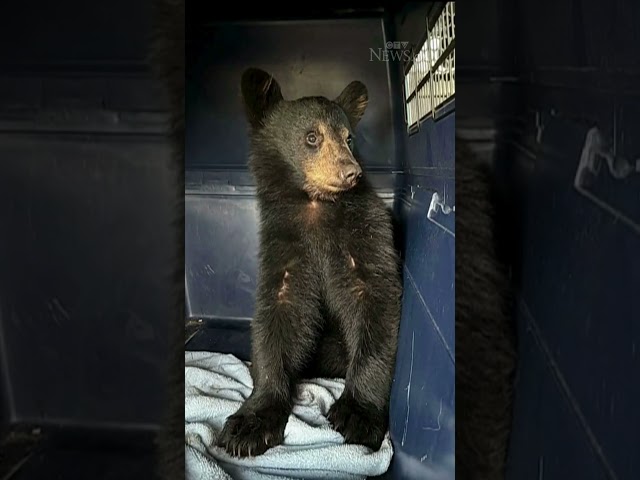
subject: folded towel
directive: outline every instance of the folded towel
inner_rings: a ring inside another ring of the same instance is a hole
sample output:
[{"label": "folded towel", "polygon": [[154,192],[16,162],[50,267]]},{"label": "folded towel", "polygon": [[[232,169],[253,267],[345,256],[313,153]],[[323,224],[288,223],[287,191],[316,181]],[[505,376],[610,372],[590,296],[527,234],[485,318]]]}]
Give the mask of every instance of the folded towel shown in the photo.
[{"label": "folded towel", "polygon": [[321,479],[342,480],[361,479],[382,474],[388,470],[393,451],[388,433],[380,449],[374,452],[362,445],[345,444],[342,436],[331,428],[326,416],[331,405],[340,395],[344,387],[344,380],[318,379],[306,380],[298,386],[293,412],[286,426],[284,444],[270,449],[260,456],[240,459],[232,457],[214,444],[228,416],[236,412],[252,391],[253,385],[248,366],[232,355],[204,352],[185,352],[185,428],[186,480],[246,480]]}]

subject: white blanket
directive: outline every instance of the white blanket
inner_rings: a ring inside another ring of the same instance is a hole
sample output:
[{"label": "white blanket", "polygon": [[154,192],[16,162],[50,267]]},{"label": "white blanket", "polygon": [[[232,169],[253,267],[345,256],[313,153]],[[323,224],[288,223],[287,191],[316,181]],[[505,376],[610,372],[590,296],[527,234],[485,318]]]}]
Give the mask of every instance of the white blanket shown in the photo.
[{"label": "white blanket", "polygon": [[331,428],[326,417],[329,408],[340,395],[344,387],[344,380],[320,379],[309,380],[299,385],[294,408],[286,426],[284,444],[268,450],[261,456],[240,459],[231,457],[215,445],[218,434],[221,430],[227,417],[237,411],[243,402],[250,394],[253,386],[248,366],[232,355],[203,352],[185,352],[185,428],[186,480],[240,480],[325,479],[339,480],[346,479],[365,479],[369,476],[380,475],[387,471],[393,454],[392,446],[388,433],[379,451],[373,452],[366,446],[345,444],[342,436]]}]

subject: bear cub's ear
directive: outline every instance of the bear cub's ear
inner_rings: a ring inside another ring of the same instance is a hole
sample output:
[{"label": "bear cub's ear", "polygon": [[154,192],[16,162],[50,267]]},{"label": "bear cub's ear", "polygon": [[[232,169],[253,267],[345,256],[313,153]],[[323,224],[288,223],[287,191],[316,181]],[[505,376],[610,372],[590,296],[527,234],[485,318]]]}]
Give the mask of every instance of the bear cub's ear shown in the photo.
[{"label": "bear cub's ear", "polygon": [[273,106],[283,99],[281,92],[280,87],[274,77],[261,69],[254,68],[250,68],[244,71],[241,81],[241,89],[247,118],[250,124],[253,128],[257,128],[261,127],[266,116]]},{"label": "bear cub's ear", "polygon": [[336,103],[345,111],[351,123],[352,128],[355,128],[358,123],[364,115],[368,102],[368,92],[366,87],[362,82],[354,81],[347,85],[343,91],[334,101]]}]

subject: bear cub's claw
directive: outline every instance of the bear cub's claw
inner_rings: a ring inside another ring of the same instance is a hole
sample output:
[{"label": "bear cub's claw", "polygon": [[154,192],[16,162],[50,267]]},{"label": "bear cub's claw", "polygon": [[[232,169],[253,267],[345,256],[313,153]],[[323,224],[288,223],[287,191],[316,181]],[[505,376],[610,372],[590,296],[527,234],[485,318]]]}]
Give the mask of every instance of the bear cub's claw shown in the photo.
[{"label": "bear cub's claw", "polygon": [[376,409],[369,407],[365,407],[359,404],[350,396],[343,395],[330,407],[327,417],[332,426],[345,438],[345,443],[365,445],[375,451],[379,450],[386,432],[386,423],[382,414]]},{"label": "bear cub's claw", "polygon": [[231,415],[227,420],[217,442],[217,446],[224,448],[229,455],[236,457],[250,457],[260,455],[270,448],[277,446],[284,441],[284,434],[287,418],[272,411],[262,410],[258,412],[248,411]]}]

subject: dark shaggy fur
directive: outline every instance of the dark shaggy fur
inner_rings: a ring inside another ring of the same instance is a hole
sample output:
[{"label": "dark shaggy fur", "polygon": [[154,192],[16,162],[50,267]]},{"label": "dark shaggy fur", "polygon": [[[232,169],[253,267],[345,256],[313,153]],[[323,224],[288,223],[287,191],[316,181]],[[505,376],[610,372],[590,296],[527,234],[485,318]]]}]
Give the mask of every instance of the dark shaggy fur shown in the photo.
[{"label": "dark shaggy fur", "polygon": [[515,344],[508,276],[496,253],[496,211],[489,167],[481,164],[464,140],[456,138],[456,236],[456,403],[456,477],[465,480],[503,480],[511,422],[512,382],[516,363]]},{"label": "dark shaggy fur", "polygon": [[176,262],[172,273],[176,300],[175,309],[169,312],[169,356],[167,364],[169,381],[168,388],[168,409],[165,413],[164,426],[158,437],[158,473],[161,478],[168,480],[178,480],[185,477],[184,464],[184,275],[184,154],[185,147],[184,136],[185,33],[185,9],[184,0],[154,0],[152,49],[151,56],[151,63],[157,75],[163,83],[168,94],[171,108],[170,131],[172,142],[176,183],[175,200],[175,218],[172,219],[175,226],[177,251]]},{"label": "dark shaggy fur", "polygon": [[250,69],[242,77],[242,90],[250,126],[251,152],[250,167],[256,181],[260,215],[259,281],[255,316],[252,326],[252,372],[255,387],[250,397],[235,414],[229,417],[219,439],[219,445],[236,456],[258,455],[282,442],[296,384],[299,378],[313,376],[346,377],[345,391],[327,414],[333,426],[351,443],[363,444],[378,450],[387,429],[388,406],[396,350],[401,294],[398,259],[394,247],[390,213],[363,176],[353,151],[354,128],[364,113],[367,101],[367,89],[359,82],[352,82],[336,100],[312,97],[285,102],[275,79],[260,70]]}]

